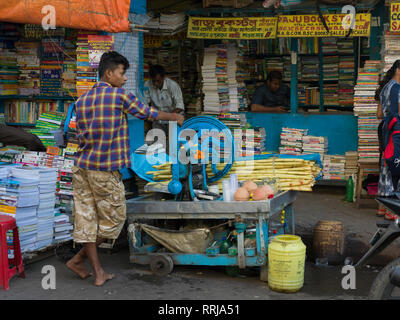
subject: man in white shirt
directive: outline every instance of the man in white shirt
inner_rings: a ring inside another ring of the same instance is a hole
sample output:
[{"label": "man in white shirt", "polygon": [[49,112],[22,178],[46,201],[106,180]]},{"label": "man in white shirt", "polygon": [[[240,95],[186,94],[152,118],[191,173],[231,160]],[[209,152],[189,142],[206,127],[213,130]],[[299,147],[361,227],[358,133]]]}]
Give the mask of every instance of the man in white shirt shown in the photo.
[{"label": "man in white shirt", "polygon": [[[149,71],[151,80],[146,81],[144,85],[145,88],[144,95],[147,104],[160,110],[166,112],[183,114],[184,110],[184,105],[182,92],[178,84],[171,79],[165,76],[165,71],[163,67],[159,65],[151,65]],[[168,121],[154,121],[153,128],[162,128],[167,134],[168,126]]]}]

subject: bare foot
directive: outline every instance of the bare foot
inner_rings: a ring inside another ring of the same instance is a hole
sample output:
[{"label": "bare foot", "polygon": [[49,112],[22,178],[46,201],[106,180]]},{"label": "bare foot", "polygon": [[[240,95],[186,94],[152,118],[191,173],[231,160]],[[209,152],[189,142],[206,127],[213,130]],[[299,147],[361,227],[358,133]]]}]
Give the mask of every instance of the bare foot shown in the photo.
[{"label": "bare foot", "polygon": [[87,269],[84,262],[83,261],[79,262],[77,262],[72,259],[66,263],[66,266],[72,271],[78,275],[81,279],[85,279],[92,275]]},{"label": "bare foot", "polygon": [[113,274],[109,274],[103,271],[100,274],[96,279],[94,283],[95,286],[102,286],[105,282],[114,278],[116,276]]}]

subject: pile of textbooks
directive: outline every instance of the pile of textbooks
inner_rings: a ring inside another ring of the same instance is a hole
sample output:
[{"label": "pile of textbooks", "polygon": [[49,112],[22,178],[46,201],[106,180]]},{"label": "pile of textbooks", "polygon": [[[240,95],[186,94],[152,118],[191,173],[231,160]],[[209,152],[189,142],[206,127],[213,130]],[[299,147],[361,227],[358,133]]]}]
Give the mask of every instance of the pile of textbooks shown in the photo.
[{"label": "pile of textbooks", "polygon": [[345,153],[345,176],[348,177],[357,174],[358,168],[358,152],[356,151],[349,151]]},{"label": "pile of textbooks", "polygon": [[63,134],[60,128],[63,120],[63,115],[58,113],[42,113],[36,122],[36,128],[29,131],[39,137],[39,138],[46,147],[51,146],[58,146],[62,145],[63,141]]},{"label": "pile of textbooks", "polygon": [[358,144],[359,162],[373,162],[377,163],[379,160],[379,146],[378,133],[377,131],[380,120],[376,118],[377,113],[378,101],[375,100],[375,92],[378,86],[379,80],[380,61],[376,61],[368,60],[358,74],[357,85],[355,86],[354,103],[354,113],[358,118]]},{"label": "pile of textbooks", "polygon": [[344,180],[346,179],[345,170],[345,156],[337,155],[326,155],[323,162],[323,179],[328,180]]},{"label": "pile of textbooks", "polygon": [[235,151],[236,149],[235,155],[244,157],[248,156],[252,156],[260,154],[266,151],[265,147],[266,139],[266,133],[264,128],[255,127],[251,129],[246,129],[236,130],[234,133],[235,147]]},{"label": "pile of textbooks", "polygon": [[280,153],[280,154],[297,155],[301,155],[302,153],[303,141],[303,136],[308,134],[308,129],[283,128],[282,127],[282,131],[280,135],[281,143],[280,142],[281,145],[279,149]]},{"label": "pile of textbooks", "polygon": [[323,161],[325,155],[327,154],[328,150],[328,138],[326,137],[316,136],[304,135],[302,141],[303,142],[302,149],[302,154],[311,154],[316,153],[320,154],[321,161]]},{"label": "pile of textbooks", "polygon": [[88,35],[97,35],[97,32],[91,31],[79,31],[77,38],[77,50],[76,48],[77,56],[77,68],[76,83],[77,97],[88,91],[93,87],[97,80],[97,69],[90,66],[89,57],[89,50]]},{"label": "pile of textbooks", "polygon": [[209,47],[204,49],[204,53],[203,64],[201,69],[202,77],[202,91],[204,95],[204,101],[203,99],[204,107],[204,112],[208,112],[219,113],[220,110],[219,103],[218,86],[216,74],[217,54],[217,47]]}]

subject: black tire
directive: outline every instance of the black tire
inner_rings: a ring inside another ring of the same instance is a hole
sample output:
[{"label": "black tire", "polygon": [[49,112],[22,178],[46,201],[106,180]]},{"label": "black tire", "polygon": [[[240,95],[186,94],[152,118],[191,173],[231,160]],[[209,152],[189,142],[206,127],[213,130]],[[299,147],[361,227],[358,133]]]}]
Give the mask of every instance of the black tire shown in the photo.
[{"label": "black tire", "polygon": [[159,276],[164,276],[172,272],[173,268],[173,262],[171,257],[167,255],[155,255],[151,258],[150,265],[151,271],[155,274]]},{"label": "black tire", "polygon": [[390,299],[391,294],[394,288],[397,288],[392,284],[390,282],[390,274],[395,267],[400,266],[400,258],[393,261],[380,271],[374,281],[372,285],[368,296],[370,300],[385,300]]}]

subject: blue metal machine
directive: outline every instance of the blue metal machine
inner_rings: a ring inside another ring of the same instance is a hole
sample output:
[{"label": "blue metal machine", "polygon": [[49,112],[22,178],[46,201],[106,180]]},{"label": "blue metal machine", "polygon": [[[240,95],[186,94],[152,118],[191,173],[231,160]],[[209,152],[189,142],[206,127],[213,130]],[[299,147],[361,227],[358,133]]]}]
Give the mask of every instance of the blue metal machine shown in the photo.
[{"label": "blue metal machine", "polygon": [[[200,200],[197,196],[196,189],[200,188],[206,192],[208,184],[217,181],[225,176],[232,167],[234,160],[234,140],[230,131],[222,122],[211,117],[200,116],[186,120],[181,128],[176,127],[170,130],[170,156],[168,160],[172,163],[172,178],[165,192],[176,196],[172,199],[163,201],[161,196],[157,194],[127,200],[127,211],[128,221],[130,225],[128,234],[130,246],[130,262],[140,264],[149,264],[154,273],[164,275],[172,271],[174,265],[196,265],[219,266],[244,268],[249,267],[261,267],[260,279],[266,281],[266,258],[268,243],[274,235],[285,233],[294,233],[294,217],[292,205],[298,193],[292,191],[281,193],[270,200],[262,201],[239,202],[235,201],[227,202],[220,199],[212,201]],[[192,254],[186,253],[158,252],[163,246],[147,242],[148,237],[140,227],[142,221],[154,219],[176,220],[182,219],[221,220],[231,222],[236,239],[237,255],[221,254],[219,250],[220,239],[216,239],[210,247],[203,253]],[[223,162],[227,163],[222,170],[217,170],[216,164],[208,161],[209,157],[205,156],[202,161],[195,157],[200,152],[212,156],[221,151],[230,150],[230,157]],[[151,177],[145,175],[146,170],[151,167],[142,159],[136,159],[141,163],[132,169],[143,178],[152,181]],[[255,234],[256,242],[256,248],[245,248],[244,242],[249,233]],[[187,199],[192,201],[183,201],[184,197],[179,197],[185,190],[186,183],[188,195]],[[212,169],[213,176],[207,176],[206,168],[209,164]],[[182,154],[187,156],[190,161],[182,164]],[[271,223],[273,216],[279,216],[279,222]],[[193,176],[192,172],[196,172],[196,180]],[[186,137],[191,136],[190,142]],[[219,139],[223,136],[224,140]]]}]

